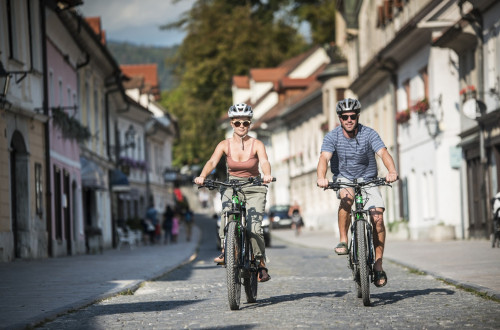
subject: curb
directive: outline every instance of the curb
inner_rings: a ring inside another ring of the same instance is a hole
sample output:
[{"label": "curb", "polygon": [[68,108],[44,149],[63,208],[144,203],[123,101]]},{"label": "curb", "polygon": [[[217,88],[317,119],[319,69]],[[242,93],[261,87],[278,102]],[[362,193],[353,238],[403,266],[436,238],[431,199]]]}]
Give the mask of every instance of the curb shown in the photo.
[{"label": "curb", "polygon": [[[39,327],[48,322],[52,321],[61,316],[87,307],[103,300],[125,293],[137,291],[144,282],[155,280],[185,265],[190,263],[197,257],[202,238],[202,233],[200,228],[193,223],[193,230],[198,231],[198,239],[191,255],[180,263],[174,266],[169,267],[154,274],[149,275],[145,278],[134,281],[122,288],[90,298],[80,300],[68,305],[64,306],[29,319],[20,323],[9,325],[9,329],[22,329]],[[4,329],[2,326],[0,329]]]}]

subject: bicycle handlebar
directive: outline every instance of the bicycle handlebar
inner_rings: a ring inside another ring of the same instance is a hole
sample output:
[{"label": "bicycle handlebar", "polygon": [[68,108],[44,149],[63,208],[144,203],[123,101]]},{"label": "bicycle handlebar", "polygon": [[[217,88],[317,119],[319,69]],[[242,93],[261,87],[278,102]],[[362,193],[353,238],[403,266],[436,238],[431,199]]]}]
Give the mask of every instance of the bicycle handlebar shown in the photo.
[{"label": "bicycle handlebar", "polygon": [[386,182],[386,178],[375,178],[367,181],[355,182],[357,183],[351,182],[329,182],[327,187],[323,189],[329,189],[338,190],[343,187],[360,188],[370,185],[379,186],[383,186],[383,185],[387,186],[392,187],[390,183]]},{"label": "bicycle handlebar", "polygon": [[[262,178],[258,177],[250,177],[247,181],[235,180],[235,179],[227,181],[222,181],[207,179],[209,180],[204,180],[204,183],[198,187],[198,189],[203,188],[207,188],[210,190],[216,189],[219,186],[223,186],[233,188],[237,188],[252,184],[253,185],[257,186],[261,185],[265,186],[267,185],[263,183]],[[272,182],[273,182],[277,181],[275,177],[273,177]]]}]

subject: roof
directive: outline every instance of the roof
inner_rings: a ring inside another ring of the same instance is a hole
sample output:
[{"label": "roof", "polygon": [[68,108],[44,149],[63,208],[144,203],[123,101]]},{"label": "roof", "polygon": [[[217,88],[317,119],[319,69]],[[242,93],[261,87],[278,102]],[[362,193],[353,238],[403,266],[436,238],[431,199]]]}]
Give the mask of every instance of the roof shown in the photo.
[{"label": "roof", "polygon": [[141,91],[149,93],[154,95],[159,99],[159,92],[158,71],[157,64],[132,64],[120,65],[122,72],[127,76],[131,78],[131,82],[127,83],[125,88],[140,88],[142,87]]},{"label": "roof", "polygon": [[250,78],[257,82],[274,82],[283,77],[287,73],[287,69],[285,68],[255,68],[250,70]]},{"label": "roof", "polygon": [[278,67],[286,70],[286,73],[290,73],[292,71],[301,63],[307,58],[315,52],[321,46],[316,46],[305,52],[300,54],[296,56],[281,63]]},{"label": "roof", "polygon": [[249,82],[249,77],[247,76],[233,76],[233,85],[234,85],[239,88],[243,88],[247,89],[250,87]]},{"label": "roof", "polygon": [[99,17],[86,17],[85,20],[89,25],[92,29],[96,35],[98,35],[102,44],[106,44],[105,33],[105,32],[101,27],[101,18]]}]

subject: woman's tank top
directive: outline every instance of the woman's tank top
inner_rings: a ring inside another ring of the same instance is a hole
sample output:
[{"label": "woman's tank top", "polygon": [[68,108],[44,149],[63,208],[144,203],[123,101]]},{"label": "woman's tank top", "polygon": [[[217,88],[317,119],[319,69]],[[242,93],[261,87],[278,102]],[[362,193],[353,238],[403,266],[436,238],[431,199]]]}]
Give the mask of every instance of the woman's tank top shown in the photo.
[{"label": "woman's tank top", "polygon": [[255,177],[260,175],[259,170],[259,162],[257,154],[253,155],[253,147],[255,139],[252,140],[250,151],[250,157],[248,160],[239,162],[232,159],[231,156],[231,146],[228,138],[228,152],[227,159],[228,171],[229,175],[240,177]]}]

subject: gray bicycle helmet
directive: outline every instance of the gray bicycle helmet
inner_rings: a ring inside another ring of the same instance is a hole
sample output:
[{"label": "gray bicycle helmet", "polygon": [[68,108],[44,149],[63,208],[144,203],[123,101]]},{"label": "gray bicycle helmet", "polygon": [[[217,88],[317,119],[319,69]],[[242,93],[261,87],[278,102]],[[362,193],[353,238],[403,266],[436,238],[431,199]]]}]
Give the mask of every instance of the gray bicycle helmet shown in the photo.
[{"label": "gray bicycle helmet", "polygon": [[228,114],[229,118],[240,117],[247,117],[252,118],[253,116],[253,112],[252,107],[244,103],[238,103],[240,104],[235,104],[230,107],[228,111]]},{"label": "gray bicycle helmet", "polygon": [[356,99],[347,98],[343,100],[342,100],[337,103],[336,111],[339,116],[343,113],[346,112],[354,112],[358,114],[359,114],[361,109],[361,105],[359,101]]}]

